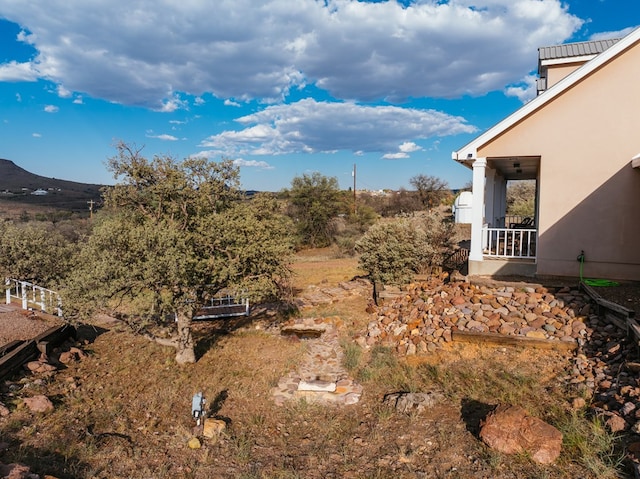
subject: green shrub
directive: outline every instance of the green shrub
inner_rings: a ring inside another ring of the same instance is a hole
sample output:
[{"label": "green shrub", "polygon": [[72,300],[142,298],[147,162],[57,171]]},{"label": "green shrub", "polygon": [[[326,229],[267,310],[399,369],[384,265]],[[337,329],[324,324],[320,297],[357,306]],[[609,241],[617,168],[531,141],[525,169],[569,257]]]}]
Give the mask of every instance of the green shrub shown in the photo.
[{"label": "green shrub", "polygon": [[430,212],[419,217],[401,219],[391,222],[380,222],[371,227],[363,237],[356,244],[356,250],[360,255],[359,263],[361,268],[365,270],[374,280],[389,284],[401,284],[410,281],[414,274],[426,271],[429,267],[441,266],[448,253],[452,250],[453,242],[453,224],[436,212]]},{"label": "green shrub", "polygon": [[518,181],[510,182],[507,189],[507,213],[510,215],[533,216],[535,212],[535,202],[536,186],[535,181],[526,180],[524,181]]}]

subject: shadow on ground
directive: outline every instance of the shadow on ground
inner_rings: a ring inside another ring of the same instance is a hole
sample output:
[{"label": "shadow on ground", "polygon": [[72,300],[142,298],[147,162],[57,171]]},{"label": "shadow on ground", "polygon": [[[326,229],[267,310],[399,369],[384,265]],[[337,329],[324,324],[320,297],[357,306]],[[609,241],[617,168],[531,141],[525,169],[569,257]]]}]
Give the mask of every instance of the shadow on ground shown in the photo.
[{"label": "shadow on ground", "polygon": [[461,415],[467,430],[478,439],[481,427],[481,422],[486,418],[487,414],[495,408],[495,405],[491,405],[469,398],[463,398],[461,404]]}]

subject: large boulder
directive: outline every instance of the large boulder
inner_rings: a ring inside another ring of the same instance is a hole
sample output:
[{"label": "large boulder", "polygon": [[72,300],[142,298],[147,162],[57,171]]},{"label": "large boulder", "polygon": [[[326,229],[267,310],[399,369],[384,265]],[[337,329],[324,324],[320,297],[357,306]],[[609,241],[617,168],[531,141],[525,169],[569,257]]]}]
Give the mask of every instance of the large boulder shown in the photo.
[{"label": "large boulder", "polygon": [[490,447],[500,452],[509,454],[525,452],[529,454],[533,461],[542,464],[549,464],[554,462],[560,454],[563,436],[559,430],[538,418],[532,417],[521,407],[505,404],[501,404],[488,414],[485,420],[481,423],[480,438]]}]

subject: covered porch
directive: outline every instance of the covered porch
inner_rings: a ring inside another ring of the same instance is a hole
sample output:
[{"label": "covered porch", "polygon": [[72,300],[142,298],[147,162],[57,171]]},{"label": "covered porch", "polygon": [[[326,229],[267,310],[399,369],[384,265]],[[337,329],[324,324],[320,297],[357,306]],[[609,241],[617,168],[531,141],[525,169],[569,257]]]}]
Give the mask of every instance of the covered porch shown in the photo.
[{"label": "covered porch", "polygon": [[[519,275],[534,276],[536,271],[536,251],[538,235],[538,188],[540,157],[532,156],[512,156],[506,157],[468,158],[460,162],[473,169],[473,198],[471,232],[471,242],[469,256],[469,275]],[[534,180],[536,184],[535,207],[533,216],[507,216],[507,189],[508,181]]]}]

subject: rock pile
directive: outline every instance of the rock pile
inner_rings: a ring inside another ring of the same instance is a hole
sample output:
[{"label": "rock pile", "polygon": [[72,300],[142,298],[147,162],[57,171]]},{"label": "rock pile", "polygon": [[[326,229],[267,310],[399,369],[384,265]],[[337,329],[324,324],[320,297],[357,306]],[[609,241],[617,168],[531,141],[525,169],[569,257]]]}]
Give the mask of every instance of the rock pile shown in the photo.
[{"label": "rock pile", "polygon": [[410,285],[397,297],[377,307],[369,306],[372,318],[365,333],[355,340],[363,347],[368,348],[377,344],[392,347],[400,354],[409,355],[432,352],[451,340],[456,331],[482,332],[575,343],[578,348],[576,354],[572,356],[566,373],[560,380],[575,387],[574,408],[579,409],[587,407],[602,420],[610,431],[632,433],[628,450],[633,463],[640,463],[640,363],[637,344],[628,338],[627,331],[599,316],[587,295],[575,289],[565,288],[554,290],[538,287],[487,286],[462,282],[445,282],[439,277],[427,281]]},{"label": "rock pile", "polygon": [[627,338],[626,332],[593,314],[589,319],[589,329],[593,331],[589,341],[585,343],[583,350],[576,355],[568,374],[562,379],[576,385],[577,392],[592,399],[590,404],[592,411],[602,417],[609,429],[613,432],[629,431],[640,435],[640,363],[632,359],[638,357],[637,346]]},{"label": "rock pile", "polygon": [[423,282],[410,284],[402,296],[377,307],[370,306],[372,317],[366,332],[356,340],[361,346],[367,348],[377,344],[393,347],[402,355],[425,354],[433,351],[452,340],[452,333],[459,331],[490,333],[584,344],[592,332],[586,324],[586,316],[590,313],[589,298],[579,291],[564,287],[555,293],[544,287],[485,286],[461,282],[444,282],[443,277],[435,277]]}]

